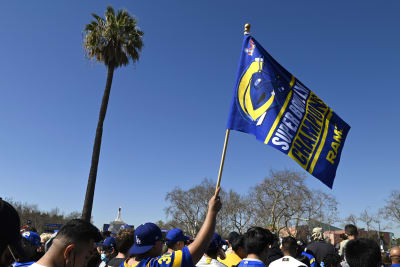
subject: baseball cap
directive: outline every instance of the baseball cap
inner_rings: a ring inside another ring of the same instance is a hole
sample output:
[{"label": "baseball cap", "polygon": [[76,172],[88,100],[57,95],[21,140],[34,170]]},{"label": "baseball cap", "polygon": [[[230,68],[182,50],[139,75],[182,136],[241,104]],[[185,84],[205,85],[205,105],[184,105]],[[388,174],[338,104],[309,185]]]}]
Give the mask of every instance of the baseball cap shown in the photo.
[{"label": "baseball cap", "polygon": [[111,248],[116,247],[116,241],[114,237],[108,237],[102,242],[101,246],[105,247],[106,248]]},{"label": "baseball cap", "polygon": [[133,246],[129,249],[129,254],[138,255],[145,253],[151,249],[155,244],[156,241],[161,241],[162,239],[162,233],[160,229],[156,224],[152,223],[146,223],[137,227],[134,233],[134,242]]},{"label": "baseball cap", "polygon": [[37,233],[30,231],[26,231],[22,233],[22,237],[29,241],[32,245],[36,246],[40,246],[41,242],[41,238],[40,237]]},{"label": "baseball cap", "polygon": [[15,257],[20,258],[24,256],[24,251],[22,247],[22,240],[20,232],[20,219],[18,214],[14,207],[5,201],[0,198],[0,240],[5,246],[9,245],[11,248],[13,253],[16,253]]},{"label": "baseball cap", "polygon": [[166,235],[166,242],[168,245],[172,245],[179,241],[186,241],[190,239],[189,237],[184,235],[182,230],[178,228],[177,228],[170,230]]},{"label": "baseball cap", "polygon": [[217,249],[222,247],[223,245],[227,245],[227,242],[226,241],[222,239],[220,235],[216,233],[214,233],[213,237],[209,246],[209,250],[211,248],[217,248]]}]

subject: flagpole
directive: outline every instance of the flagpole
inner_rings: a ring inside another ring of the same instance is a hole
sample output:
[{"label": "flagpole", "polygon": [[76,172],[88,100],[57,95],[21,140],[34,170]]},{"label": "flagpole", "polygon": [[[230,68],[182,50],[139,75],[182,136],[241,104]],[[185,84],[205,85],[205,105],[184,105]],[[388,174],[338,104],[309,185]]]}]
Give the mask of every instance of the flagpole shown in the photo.
[{"label": "flagpole", "polygon": [[226,131],[224,145],[221,160],[218,176],[217,184],[216,187],[216,191],[220,186],[221,179],[224,163],[226,152],[227,147],[229,138],[230,130],[231,129],[227,129]]},{"label": "flagpole", "polygon": [[[231,129],[227,129],[226,131],[225,138],[222,155],[221,158],[220,166],[219,170],[217,183],[216,186],[216,191],[220,186],[221,180],[224,164],[226,152],[227,147],[229,138],[230,130]],[[250,29],[251,25],[249,24],[245,24],[244,27],[244,35],[249,35],[250,33]]]}]

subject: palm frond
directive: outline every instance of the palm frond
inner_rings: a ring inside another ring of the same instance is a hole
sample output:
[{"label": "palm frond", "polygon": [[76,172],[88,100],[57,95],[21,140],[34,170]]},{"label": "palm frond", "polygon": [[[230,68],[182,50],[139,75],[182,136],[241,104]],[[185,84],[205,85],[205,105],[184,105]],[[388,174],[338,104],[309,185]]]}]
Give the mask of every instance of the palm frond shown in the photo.
[{"label": "palm frond", "polygon": [[84,46],[88,57],[104,63],[107,66],[113,65],[115,68],[122,66],[128,65],[131,60],[134,63],[139,60],[139,54],[143,46],[143,40],[142,42],[143,32],[138,28],[136,18],[132,16],[125,10],[118,10],[116,13],[111,6],[108,6],[105,13],[105,19],[95,14],[92,14],[93,18],[95,19],[85,26],[84,31]]}]

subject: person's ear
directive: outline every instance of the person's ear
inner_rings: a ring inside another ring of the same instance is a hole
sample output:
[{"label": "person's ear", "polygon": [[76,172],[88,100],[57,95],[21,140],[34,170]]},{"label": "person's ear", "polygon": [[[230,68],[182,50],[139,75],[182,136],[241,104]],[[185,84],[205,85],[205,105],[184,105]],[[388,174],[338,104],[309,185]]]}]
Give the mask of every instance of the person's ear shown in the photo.
[{"label": "person's ear", "polygon": [[68,259],[68,258],[75,248],[75,244],[71,244],[69,245],[65,248],[64,253],[63,255],[65,260]]}]

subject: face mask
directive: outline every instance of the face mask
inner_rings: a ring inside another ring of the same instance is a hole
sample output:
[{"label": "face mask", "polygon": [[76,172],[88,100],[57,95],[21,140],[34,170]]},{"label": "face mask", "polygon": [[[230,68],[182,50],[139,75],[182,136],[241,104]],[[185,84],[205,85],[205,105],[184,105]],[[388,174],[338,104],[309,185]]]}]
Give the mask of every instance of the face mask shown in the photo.
[{"label": "face mask", "polygon": [[101,256],[101,260],[105,262],[109,261],[108,260],[108,259],[105,253],[102,253]]}]

